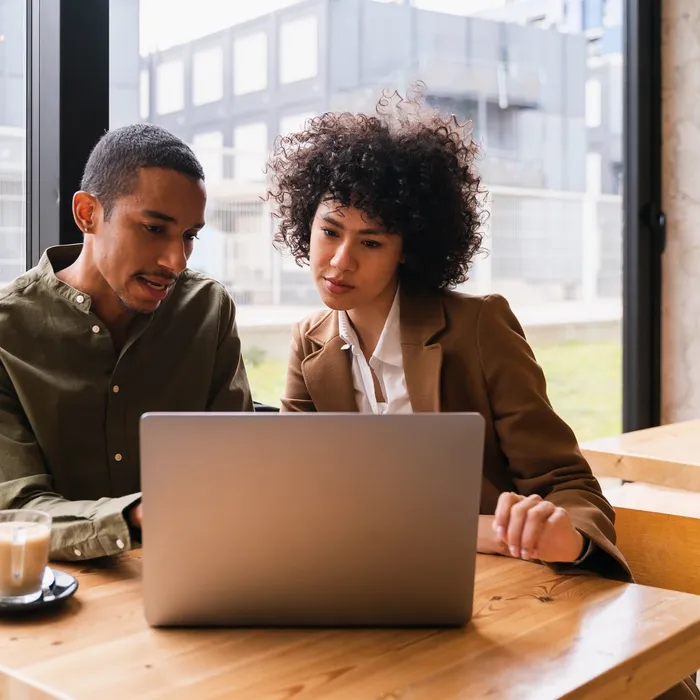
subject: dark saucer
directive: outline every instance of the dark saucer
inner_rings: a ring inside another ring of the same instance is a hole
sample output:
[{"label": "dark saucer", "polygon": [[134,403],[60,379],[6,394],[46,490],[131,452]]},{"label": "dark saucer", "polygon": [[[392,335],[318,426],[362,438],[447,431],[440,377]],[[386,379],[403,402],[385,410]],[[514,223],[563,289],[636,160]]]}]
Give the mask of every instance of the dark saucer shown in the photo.
[{"label": "dark saucer", "polygon": [[20,612],[27,610],[35,610],[49,608],[72,596],[78,588],[78,582],[71,574],[55,569],[46,566],[42,583],[42,595],[37,599],[29,603],[0,602],[0,613]]}]

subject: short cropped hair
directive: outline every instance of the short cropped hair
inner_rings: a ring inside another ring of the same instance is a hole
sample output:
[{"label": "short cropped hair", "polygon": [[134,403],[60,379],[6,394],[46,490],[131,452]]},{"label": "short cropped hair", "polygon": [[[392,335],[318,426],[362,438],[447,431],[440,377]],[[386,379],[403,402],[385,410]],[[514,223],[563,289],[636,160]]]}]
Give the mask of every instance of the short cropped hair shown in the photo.
[{"label": "short cropped hair", "polygon": [[81,189],[94,195],[100,202],[104,210],[105,219],[108,220],[118,198],[133,192],[137,182],[139,170],[145,168],[162,168],[172,170],[197,180],[204,181],[205,177],[202,167],[192,150],[181,140],[162,127],[149,124],[131,124],[105,133],[92,150],[85,167],[81,183]]}]

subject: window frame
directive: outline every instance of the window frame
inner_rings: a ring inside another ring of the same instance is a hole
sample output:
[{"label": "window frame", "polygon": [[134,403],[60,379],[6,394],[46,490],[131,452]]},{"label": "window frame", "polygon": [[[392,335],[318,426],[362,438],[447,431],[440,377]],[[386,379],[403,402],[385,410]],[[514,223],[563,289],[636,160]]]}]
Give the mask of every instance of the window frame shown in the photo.
[{"label": "window frame", "polygon": [[623,428],[625,432],[657,426],[661,420],[661,263],[665,242],[665,219],[661,204],[662,137],[661,132],[661,0],[626,0],[624,32],[625,40],[624,92],[623,219]]},{"label": "window frame", "polygon": [[84,165],[94,145],[109,126],[109,0],[27,0],[27,157],[26,246],[28,267],[36,265],[45,249],[53,245],[82,242],[82,235],[74,222],[72,212],[72,198],[80,183]]}]

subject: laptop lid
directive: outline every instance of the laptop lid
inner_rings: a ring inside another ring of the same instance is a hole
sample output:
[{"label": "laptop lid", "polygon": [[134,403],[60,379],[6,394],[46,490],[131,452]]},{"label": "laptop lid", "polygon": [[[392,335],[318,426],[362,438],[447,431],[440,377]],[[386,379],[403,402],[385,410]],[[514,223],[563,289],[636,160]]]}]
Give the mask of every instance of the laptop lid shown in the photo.
[{"label": "laptop lid", "polygon": [[151,625],[332,625],[431,625],[463,625],[471,615],[485,425],[480,414],[428,413],[395,415],[343,414],[150,413],[141,419],[141,462],[144,511],[144,594],[146,618]]}]

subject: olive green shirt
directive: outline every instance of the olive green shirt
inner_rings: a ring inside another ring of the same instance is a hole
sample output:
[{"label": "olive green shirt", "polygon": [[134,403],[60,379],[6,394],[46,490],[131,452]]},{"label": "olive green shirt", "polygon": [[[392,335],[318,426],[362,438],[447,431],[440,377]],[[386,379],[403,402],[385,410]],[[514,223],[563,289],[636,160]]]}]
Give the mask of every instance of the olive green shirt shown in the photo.
[{"label": "olive green shirt", "polygon": [[37,266],[0,291],[0,508],[37,508],[53,515],[51,558],[77,560],[115,554],[132,547],[131,534],[123,512],[140,500],[139,419],[147,411],[253,411],[236,325],[234,303],[222,284],[200,273],[186,269],[155,313],[136,317],[122,351],[117,354],[105,325],[91,310],[91,297],[59,280],[54,273],[76,260],[82,245],[50,247]]}]

